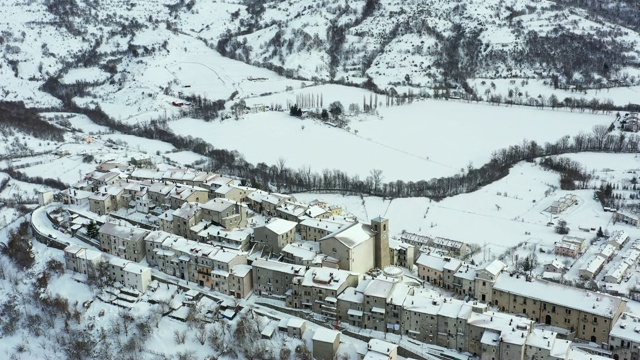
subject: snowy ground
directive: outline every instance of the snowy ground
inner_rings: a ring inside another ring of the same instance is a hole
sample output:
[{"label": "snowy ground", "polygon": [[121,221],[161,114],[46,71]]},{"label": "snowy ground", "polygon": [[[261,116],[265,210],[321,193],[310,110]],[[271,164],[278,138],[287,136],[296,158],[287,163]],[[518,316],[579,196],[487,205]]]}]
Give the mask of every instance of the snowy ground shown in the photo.
[{"label": "snowy ground", "polygon": [[[350,123],[350,131],[335,128],[317,121],[292,117],[286,112],[267,112],[247,115],[238,121],[232,120],[206,122],[186,118],[168,123],[170,127],[177,134],[202,138],[219,148],[238,150],[251,163],[264,162],[272,166],[282,156],[293,169],[307,165],[317,172],[327,169],[337,169],[365,178],[372,169],[383,169],[384,181],[416,181],[457,174],[470,163],[477,167],[488,161],[492,152],[501,148],[521,143],[523,139],[534,140],[542,144],[547,141],[554,142],[566,135],[589,132],[595,124],[609,124],[613,119],[607,116],[561,111],[545,111],[531,108],[495,106],[480,104],[429,100],[398,107],[378,108],[379,116],[359,116]],[[352,88],[338,87],[345,93]],[[360,97],[356,88],[354,101]],[[333,93],[341,94],[331,86]]]},{"label": "snowy ground", "polygon": [[[640,237],[640,230],[623,225],[611,223],[611,213],[604,212],[599,202],[593,199],[593,190],[564,191],[559,189],[545,196],[551,185],[559,186],[559,175],[545,170],[536,165],[523,162],[512,168],[508,176],[473,193],[459,195],[436,202],[423,198],[402,198],[389,201],[376,197],[345,196],[333,194],[304,193],[295,195],[300,201],[310,201],[317,198],[323,199],[332,204],[336,204],[364,221],[380,216],[389,218],[391,235],[397,237],[404,231],[433,236],[438,236],[480,245],[484,249],[473,258],[480,263],[505,253],[526,255],[541,248],[547,251],[553,248],[554,242],[561,240],[562,236],[555,233],[554,227],[546,225],[551,221],[565,220],[571,229],[570,235],[592,239],[596,232],[582,232],[578,227],[599,228],[610,232],[616,229],[624,229],[634,238]],[[576,194],[579,203],[558,215],[552,215],[545,210],[554,202],[566,194]],[[555,258],[538,253],[541,262]],[[523,248],[511,250],[521,244]]]}]

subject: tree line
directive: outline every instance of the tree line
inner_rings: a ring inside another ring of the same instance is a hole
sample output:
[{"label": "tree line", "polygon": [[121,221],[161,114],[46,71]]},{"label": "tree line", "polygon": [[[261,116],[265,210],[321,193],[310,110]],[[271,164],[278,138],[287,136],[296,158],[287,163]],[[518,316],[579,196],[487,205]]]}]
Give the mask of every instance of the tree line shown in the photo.
[{"label": "tree line", "polygon": [[[133,125],[125,124],[110,118],[103,112],[99,106],[92,109],[81,108],[72,102],[66,102],[62,110],[86,115],[96,123],[126,134],[167,142],[178,149],[192,151],[202,155],[209,159],[203,170],[213,170],[243,178],[247,185],[269,190],[275,187],[278,192],[301,192],[328,191],[358,194],[366,194],[393,198],[400,197],[428,197],[438,200],[451,196],[474,191],[507,175],[511,166],[523,160],[530,161],[540,157],[577,152],[637,152],[640,139],[636,134],[612,133],[613,126],[595,125],[590,133],[582,132],[572,137],[566,135],[555,142],[540,144],[534,141],[523,140],[521,144],[514,145],[494,151],[487,163],[478,168],[471,166],[452,176],[407,182],[400,180],[388,182],[381,182],[382,177],[351,175],[339,169],[325,169],[320,172],[312,171],[310,167],[295,169],[286,166],[286,160],[282,159],[272,166],[262,162],[254,165],[245,160],[239,152],[216,148],[201,138],[177,135],[170,130],[163,118]],[[64,94],[64,84],[53,88],[61,89]],[[50,93],[57,98],[58,93]]]}]

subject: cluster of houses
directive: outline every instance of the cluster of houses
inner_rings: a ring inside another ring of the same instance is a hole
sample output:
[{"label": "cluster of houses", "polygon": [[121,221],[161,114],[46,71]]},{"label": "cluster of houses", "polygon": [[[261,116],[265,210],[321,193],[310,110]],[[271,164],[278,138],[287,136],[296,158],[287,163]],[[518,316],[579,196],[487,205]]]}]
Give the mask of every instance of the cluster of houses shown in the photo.
[{"label": "cluster of houses", "polygon": [[563,212],[569,208],[569,207],[578,203],[578,198],[573,194],[567,194],[558,200],[553,202],[551,206],[549,207],[548,211],[552,214],[559,214]]},{"label": "cluster of houses", "polygon": [[[570,345],[575,338],[613,347],[609,335],[626,308],[626,301],[618,297],[573,288],[508,272],[504,263],[496,260],[479,267],[458,260],[470,252],[464,242],[404,233],[399,241],[389,238],[389,220],[379,217],[366,224],[342,214],[341,209],[319,201],[303,204],[290,195],[270,193],[240,185],[238,180],[213,174],[181,169],[162,171],[138,169],[126,174],[110,168],[108,172],[91,174],[84,182],[64,192],[63,199],[69,204],[86,206],[97,215],[109,214],[124,208],[157,216],[157,221],[141,226],[106,221],[99,227],[98,238],[103,253],[75,246],[65,249],[66,267],[71,270],[84,273],[101,261],[109,264],[111,279],[142,293],[150,281],[150,269],[138,263],[143,260],[163,273],[238,298],[245,298],[252,294],[280,299],[289,307],[315,312],[329,322],[402,335],[427,343],[495,358],[579,359]],[[337,335],[318,334],[322,353],[335,355]],[[466,300],[457,300],[423,288],[425,281],[461,295]],[[566,237],[561,242],[575,247],[575,253],[582,253],[587,245],[583,239]],[[615,233],[610,240],[612,248],[625,242]],[[402,270],[416,265],[418,274],[416,278]],[[383,356],[390,359],[394,351],[373,351]],[[267,221],[254,221],[255,214],[262,214]],[[549,327],[535,327],[538,322]]]},{"label": "cluster of houses", "polygon": [[620,122],[620,128],[624,131],[632,132],[636,132],[640,130],[640,118],[638,114],[636,113],[627,113],[621,119],[618,115],[618,118],[617,118]]},{"label": "cluster of houses", "polygon": [[[604,266],[612,260],[614,256],[627,242],[629,238],[625,231],[620,230],[613,233],[601,247],[598,252],[590,257],[579,269],[579,276],[584,279],[589,280],[593,279],[600,273]],[[634,245],[630,251],[624,255],[622,262],[613,267],[604,277],[604,281],[608,283],[620,283],[630,264],[624,265],[621,267],[617,266],[628,261],[635,262],[640,254],[634,243]]]}]

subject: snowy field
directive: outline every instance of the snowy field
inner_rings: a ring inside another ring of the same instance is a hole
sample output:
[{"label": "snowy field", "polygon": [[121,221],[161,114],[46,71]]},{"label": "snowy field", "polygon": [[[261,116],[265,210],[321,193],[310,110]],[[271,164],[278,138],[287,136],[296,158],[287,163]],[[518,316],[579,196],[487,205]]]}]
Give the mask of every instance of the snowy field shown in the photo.
[{"label": "snowy field", "polygon": [[[608,116],[518,107],[510,107],[429,100],[399,107],[379,108],[380,117],[366,116],[355,118],[350,124],[350,131],[335,128],[317,121],[300,119],[289,116],[287,112],[267,112],[247,115],[238,121],[232,120],[207,122],[186,118],[168,123],[175,133],[185,136],[200,137],[217,147],[240,151],[252,163],[264,162],[270,165],[275,164],[278,158],[285,158],[288,166],[296,169],[307,165],[317,172],[327,169],[337,169],[365,178],[372,169],[383,169],[384,181],[414,181],[456,174],[470,163],[477,167],[488,161],[493,151],[520,143],[524,139],[534,140],[542,144],[547,141],[554,142],[563,136],[590,131],[595,124],[609,124],[613,119]],[[350,87],[328,87],[335,96],[340,96],[339,89],[345,93],[352,92]],[[353,89],[352,101],[362,101],[362,90]],[[325,102],[332,97],[327,92]]]},{"label": "snowy field", "polygon": [[[549,250],[553,248],[554,242],[559,241],[562,236],[555,233],[553,226],[546,226],[549,221],[556,223],[560,219],[566,220],[571,230],[569,235],[590,239],[595,236],[595,231],[583,232],[579,228],[601,228],[605,231],[624,229],[634,238],[640,237],[640,230],[624,225],[611,223],[611,213],[604,212],[599,202],[593,199],[593,190],[568,191],[558,190],[545,196],[551,185],[559,185],[559,175],[529,163],[520,163],[512,169],[508,176],[475,192],[456,196],[437,202],[424,198],[402,198],[389,201],[376,197],[345,196],[333,194],[304,193],[295,195],[297,199],[306,202],[319,198],[340,206],[364,221],[380,216],[389,218],[391,235],[396,238],[404,231],[433,236],[438,236],[470,243],[474,243],[488,249],[487,253],[482,252],[474,257],[476,262],[481,262],[489,257],[496,256],[523,243]],[[556,216],[546,211],[550,204],[567,194],[575,194],[578,198],[578,204]]]}]

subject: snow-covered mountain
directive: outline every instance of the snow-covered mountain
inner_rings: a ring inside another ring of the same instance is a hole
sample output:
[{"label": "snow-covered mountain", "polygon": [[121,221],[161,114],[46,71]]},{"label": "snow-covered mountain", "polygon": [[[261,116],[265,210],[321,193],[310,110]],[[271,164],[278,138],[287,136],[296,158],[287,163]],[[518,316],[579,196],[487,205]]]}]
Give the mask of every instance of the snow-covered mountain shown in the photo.
[{"label": "snow-covered mountain", "polygon": [[637,2],[615,0],[594,2],[590,1],[491,0],[408,0],[315,1],[251,1],[244,11],[232,14],[235,31],[224,34],[217,47],[220,52],[246,62],[273,68],[284,74],[306,78],[316,78],[361,84],[369,78],[383,90],[391,86],[430,86],[477,77],[494,78],[539,76],[558,79],[558,85],[564,83],[588,86],[635,82],[638,78],[638,28],[640,9]]},{"label": "snow-covered mountain", "polygon": [[[130,0],[37,0],[31,1],[1,0],[4,18],[0,24],[0,44],[3,50],[0,60],[0,92],[5,100],[20,100],[39,107],[56,107],[61,102],[39,89],[51,77],[59,77],[61,82],[82,83],[71,95],[107,99],[114,93],[126,92],[135,106],[133,113],[151,111],[144,105],[155,92],[176,96],[190,91],[178,87],[192,87],[177,78],[182,67],[176,64],[186,58],[207,65],[200,73],[213,71],[210,83],[219,80],[215,88],[206,90],[206,97],[213,100],[229,98],[233,93],[275,91],[254,85],[243,88],[226,65],[219,65],[219,54],[274,71],[289,78],[343,82],[389,90],[392,86],[399,92],[447,85],[462,85],[465,79],[530,77],[547,78],[553,83],[589,87],[637,84],[640,80],[638,38],[640,11],[638,3],[620,0],[595,1],[485,0],[452,1],[446,0],[367,0],[343,1],[274,0],[202,1],[167,0],[142,2]],[[278,78],[275,74],[232,65],[245,79]],[[210,65],[213,60],[224,70]]]}]

